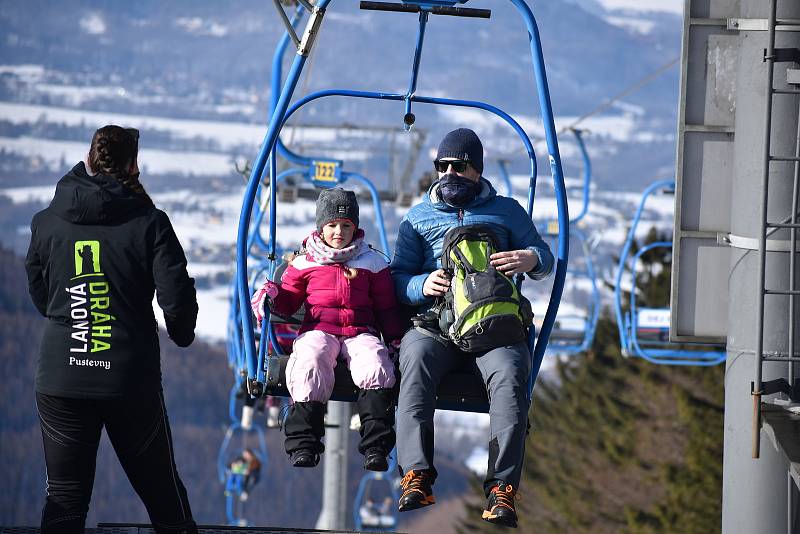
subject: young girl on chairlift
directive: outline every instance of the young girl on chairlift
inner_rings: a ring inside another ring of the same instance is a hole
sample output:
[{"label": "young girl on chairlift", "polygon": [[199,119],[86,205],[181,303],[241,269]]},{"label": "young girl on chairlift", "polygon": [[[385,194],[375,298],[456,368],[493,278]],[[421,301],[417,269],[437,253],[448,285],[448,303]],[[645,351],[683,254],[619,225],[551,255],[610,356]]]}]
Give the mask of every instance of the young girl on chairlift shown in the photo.
[{"label": "young girl on chairlift", "polygon": [[276,314],[290,317],[305,303],[305,315],[286,368],[286,382],[293,402],[284,426],[286,451],[294,467],[315,467],[324,449],[321,439],[324,434],[324,408],[332,393],[335,381],[334,368],[340,360],[348,366],[354,383],[359,389],[357,406],[361,422],[359,451],[365,456],[364,469],[384,472],[388,467],[386,456],[395,445],[393,387],[395,383],[395,369],[386,345],[379,339],[381,334],[389,346],[397,347],[405,329],[396,302],[393,284],[386,260],[364,242],[364,232],[359,227],[359,208],[354,192],[336,188],[321,191],[316,206],[316,228],[304,241],[302,251],[291,261],[278,284],[268,280],[254,295],[250,303],[259,325],[265,313],[265,301]]}]

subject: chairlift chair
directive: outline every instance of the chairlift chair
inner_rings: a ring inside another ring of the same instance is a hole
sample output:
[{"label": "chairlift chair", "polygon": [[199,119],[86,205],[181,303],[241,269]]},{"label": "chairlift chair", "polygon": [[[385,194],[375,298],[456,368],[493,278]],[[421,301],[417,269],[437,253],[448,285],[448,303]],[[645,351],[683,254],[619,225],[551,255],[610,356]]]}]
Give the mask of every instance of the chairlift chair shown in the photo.
[{"label": "chairlift chair", "polygon": [[[571,355],[584,352],[590,348],[595,335],[601,307],[601,299],[592,257],[592,252],[585,234],[576,227],[570,227],[570,236],[580,250],[580,261],[571,263],[567,273],[573,284],[578,280],[586,280],[589,284],[589,302],[585,313],[571,314],[561,313],[557,315],[556,324],[551,334],[548,350],[554,353]],[[582,263],[583,267],[573,267]]]},{"label": "chairlift chair", "polygon": [[[583,130],[572,128],[572,132],[581,155],[583,163],[582,202],[581,209],[575,217],[570,218],[569,233],[571,239],[577,241],[583,265],[582,269],[572,262],[566,274],[573,280],[586,279],[590,285],[590,300],[586,314],[574,314],[558,313],[547,348],[552,352],[560,354],[576,354],[586,351],[593,341],[600,313],[601,300],[592,258],[592,252],[585,234],[578,226],[588,212],[589,207],[592,172],[591,161],[583,137]],[[557,221],[549,221],[543,228],[543,237],[549,238],[552,244],[558,239],[559,225]],[[505,160],[498,160],[501,177],[511,191],[511,183]],[[572,324],[581,325],[576,327]]]},{"label": "chairlift chair", "polygon": [[[217,456],[217,469],[219,481],[226,489],[226,517],[229,525],[238,526],[249,526],[248,521],[242,517],[243,513],[243,507],[241,503],[241,488],[229,488],[228,480],[231,475],[228,466],[245,449],[251,449],[261,463],[261,469],[266,469],[268,455],[264,431],[259,425],[243,425],[242,420],[236,412],[237,403],[236,398],[244,383],[245,377],[239,376],[230,392],[229,405],[229,414],[231,422],[227,429]],[[255,444],[251,444],[249,437],[255,435]],[[245,396],[245,402],[252,397]]]},{"label": "chairlift chair", "polygon": [[[395,447],[389,456],[389,468],[384,472],[366,472],[361,479],[354,500],[353,509],[355,529],[359,531],[372,532],[389,532],[395,530],[398,522],[399,511],[394,504],[399,500],[399,480],[397,476],[397,456]],[[378,486],[386,486],[388,490],[385,495],[391,498],[392,505],[390,514],[386,515],[380,514],[376,517],[376,522],[371,524],[362,517],[361,509],[368,499],[372,497],[374,488]]]},{"label": "chairlift chair", "polygon": [[[640,308],[637,304],[636,277],[639,259],[649,251],[659,248],[672,248],[672,243],[666,241],[650,243],[631,255],[637,229],[648,198],[659,191],[674,194],[675,180],[662,180],[654,183],[646,188],[631,224],[618,264],[615,285],[615,311],[622,353],[626,356],[638,356],[654,364],[680,366],[715,366],[725,361],[726,355],[724,348],[704,343],[688,343],[679,345],[668,342],[670,308]],[[628,309],[623,311],[622,281],[630,258],[630,270],[631,286]],[[694,350],[687,349],[684,345],[694,346]]]},{"label": "chairlift chair", "polygon": [[[229,399],[229,414],[231,422],[226,430],[225,436],[219,450],[217,460],[217,469],[220,482],[224,483],[227,466],[237,453],[247,448],[251,448],[262,464],[262,469],[266,466],[268,455],[264,431],[260,425],[253,424],[248,428],[243,427],[241,418],[236,412],[236,395],[241,389],[242,382],[245,378],[241,377],[231,389]],[[236,436],[241,437],[240,441],[235,440]],[[251,437],[255,438],[251,444]]]},{"label": "chairlift chair", "polygon": [[[454,6],[467,1],[405,1],[401,3],[361,2],[362,9],[419,13],[419,27],[409,90],[405,93],[383,93],[342,89],[323,90],[305,96],[290,106],[291,98],[331,0],[319,0],[315,5],[301,2],[312,13],[301,40],[284,11],[279,9],[287,29],[287,34],[295,44],[297,52],[273,111],[260,152],[253,165],[244,196],[237,237],[237,289],[241,309],[248,309],[251,292],[246,275],[248,231],[253,204],[266,163],[270,162],[270,234],[269,245],[274,248],[276,227],[275,221],[277,170],[275,162],[280,130],[296,111],[314,100],[333,96],[405,102],[404,126],[411,129],[416,119],[411,109],[413,103],[420,103],[481,109],[500,117],[517,132],[526,148],[531,167],[527,211],[532,214],[536,182],[536,159],[532,143],[520,125],[510,116],[497,107],[482,102],[422,96],[415,94],[424,35],[430,14],[489,18],[491,11]],[[539,35],[534,16],[525,0],[509,0],[519,12],[527,27],[540,107],[542,113],[557,204],[560,227],[554,283],[547,312],[537,338],[533,328],[529,333],[532,361],[528,392],[530,398],[554,322],[563,289],[569,249],[568,210],[557,140]],[[272,354],[267,358],[265,343],[261,343],[256,354],[251,314],[241,313],[244,351],[247,364],[248,390],[253,396],[285,394],[284,377],[285,360]],[[478,376],[468,373],[461,376],[447,376],[440,389],[437,408],[488,412],[485,387]],[[337,381],[332,400],[354,401],[356,390],[343,395],[340,384],[349,380],[349,373],[337,366]],[[264,320],[263,331],[267,332],[270,320]],[[271,261],[275,261],[274,253],[269,254]]]}]

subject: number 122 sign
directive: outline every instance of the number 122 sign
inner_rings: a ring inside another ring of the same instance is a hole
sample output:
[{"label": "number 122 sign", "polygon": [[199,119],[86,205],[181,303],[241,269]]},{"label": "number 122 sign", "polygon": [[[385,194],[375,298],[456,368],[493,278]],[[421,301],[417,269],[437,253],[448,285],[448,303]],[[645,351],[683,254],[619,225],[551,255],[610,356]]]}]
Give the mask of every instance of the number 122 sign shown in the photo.
[{"label": "number 122 sign", "polygon": [[336,183],[340,180],[341,172],[339,162],[328,160],[313,160],[311,164],[310,170],[312,182],[318,182],[328,186],[332,183]]}]

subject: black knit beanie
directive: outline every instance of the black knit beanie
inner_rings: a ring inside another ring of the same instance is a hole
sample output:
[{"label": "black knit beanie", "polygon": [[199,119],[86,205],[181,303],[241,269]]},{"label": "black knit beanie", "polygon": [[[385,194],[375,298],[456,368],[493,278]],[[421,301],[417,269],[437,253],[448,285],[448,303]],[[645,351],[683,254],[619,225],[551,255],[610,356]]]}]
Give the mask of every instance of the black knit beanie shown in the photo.
[{"label": "black knit beanie", "polygon": [[316,207],[316,222],[317,230],[321,232],[324,225],[334,220],[341,219],[346,219],[350,221],[358,228],[359,226],[359,208],[355,193],[352,191],[339,188],[333,188],[321,191],[317,200]]},{"label": "black knit beanie", "polygon": [[436,159],[453,158],[460,159],[468,162],[481,174],[483,170],[483,147],[479,138],[475,132],[470,129],[464,128],[459,128],[448,133],[442,140],[439,146]]}]

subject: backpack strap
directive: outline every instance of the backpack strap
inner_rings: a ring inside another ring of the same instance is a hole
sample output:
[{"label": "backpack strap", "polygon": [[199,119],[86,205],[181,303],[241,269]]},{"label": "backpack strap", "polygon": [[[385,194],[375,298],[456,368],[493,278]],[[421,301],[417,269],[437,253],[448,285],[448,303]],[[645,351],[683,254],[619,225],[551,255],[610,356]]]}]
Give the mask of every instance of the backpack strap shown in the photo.
[{"label": "backpack strap", "polygon": [[466,270],[468,274],[473,274],[478,271],[474,267],[465,256],[462,251],[458,248],[457,243],[452,246],[451,252],[457,256],[460,262],[464,265]]}]

